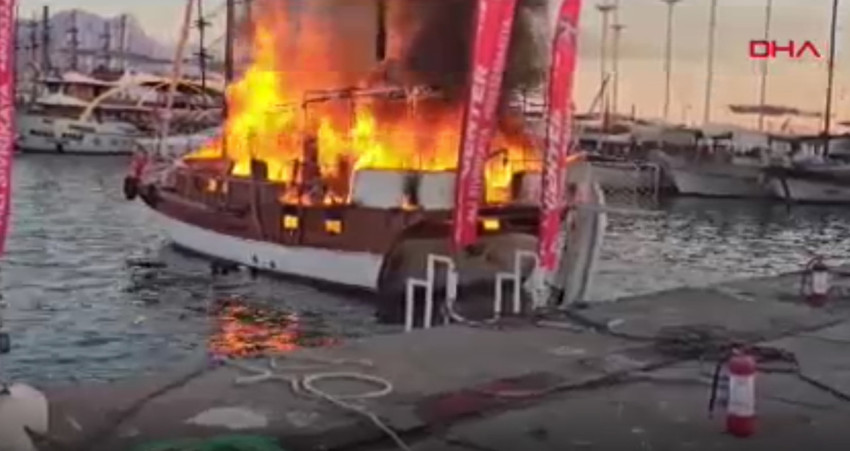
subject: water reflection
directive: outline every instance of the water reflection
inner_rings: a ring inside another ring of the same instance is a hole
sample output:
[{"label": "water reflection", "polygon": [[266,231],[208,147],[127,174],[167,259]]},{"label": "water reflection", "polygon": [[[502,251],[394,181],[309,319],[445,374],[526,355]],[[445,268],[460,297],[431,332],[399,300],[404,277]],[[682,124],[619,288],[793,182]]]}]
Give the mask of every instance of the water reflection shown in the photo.
[{"label": "water reflection", "polygon": [[[13,180],[13,221],[7,253],[2,260],[2,291],[8,307],[3,314],[13,338],[13,352],[0,358],[0,368],[5,376],[35,383],[67,382],[73,380],[112,380],[156,372],[190,359],[202,359],[208,351],[236,355],[289,351],[306,346],[323,346],[344,339],[398,331],[375,323],[373,305],[358,298],[268,277],[254,279],[243,273],[212,278],[207,261],[177,253],[165,244],[160,230],[141,205],[124,201],[120,189],[127,162],[125,158],[89,158],[17,155]],[[667,204],[661,217],[612,215],[592,298],[605,299],[685,285],[695,285],[799,269],[814,251],[839,261],[850,254],[850,208],[794,206],[756,201],[678,199]]]},{"label": "water reflection", "polygon": [[238,298],[229,298],[217,302],[212,315],[216,325],[208,340],[208,350],[213,355],[233,357],[255,357],[263,355],[291,352],[300,347],[326,346],[336,343],[335,339],[306,331],[301,326],[299,316],[292,312],[286,312],[271,308],[250,304]]},{"label": "water reflection", "polygon": [[665,202],[665,215],[650,217],[645,216],[613,215],[609,218],[609,228],[592,297],[598,299],[606,299],[681,286],[700,286],[731,279],[760,276],[798,270],[815,254],[825,255],[834,263],[846,262],[850,252],[850,209],[840,206],[788,206],[780,202],[748,200],[688,198],[675,198]]}]

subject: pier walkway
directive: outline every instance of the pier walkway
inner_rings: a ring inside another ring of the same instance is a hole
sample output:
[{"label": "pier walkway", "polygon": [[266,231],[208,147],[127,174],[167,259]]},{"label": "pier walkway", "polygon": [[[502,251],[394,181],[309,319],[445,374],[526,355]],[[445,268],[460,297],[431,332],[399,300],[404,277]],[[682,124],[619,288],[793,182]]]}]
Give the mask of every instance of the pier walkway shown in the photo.
[{"label": "pier walkway", "polygon": [[[801,302],[797,293],[800,276],[788,275],[699,288],[679,289],[596,305],[582,311],[586,323],[610,323],[611,334],[558,319],[543,326],[520,320],[497,328],[455,325],[353,341],[331,348],[302,350],[278,360],[277,374],[309,376],[328,372],[367,374],[392,383],[392,391],[364,399],[348,399],[341,395],[382,389],[361,382],[324,380],[294,391],[290,380],[239,380],[252,373],[241,366],[265,367],[266,359],[227,365],[202,362],[168,375],[107,385],[85,385],[47,390],[51,405],[51,431],[48,438],[65,450],[130,451],[141,444],[171,439],[246,434],[275,438],[283,450],[398,450],[394,435],[415,451],[510,451],[582,449],[677,450],[846,449],[850,439],[850,399],[842,399],[850,390],[850,298],[839,293],[825,308],[812,308]],[[767,362],[757,381],[758,433],[750,439],[733,439],[723,434],[722,411],[709,420],[707,410],[713,361],[697,359],[707,352],[696,338],[708,331],[730,339],[757,342],[794,353],[804,376],[797,375],[788,361]],[[330,401],[310,392],[310,386],[337,395]]]}]

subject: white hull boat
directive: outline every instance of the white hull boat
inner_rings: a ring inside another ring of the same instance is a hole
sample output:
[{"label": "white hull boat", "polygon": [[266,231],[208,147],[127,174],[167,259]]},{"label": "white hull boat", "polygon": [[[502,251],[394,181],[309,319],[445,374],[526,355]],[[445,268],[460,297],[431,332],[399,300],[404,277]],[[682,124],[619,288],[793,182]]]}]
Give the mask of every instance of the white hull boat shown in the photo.
[{"label": "white hull boat", "polygon": [[133,124],[121,122],[106,122],[84,121],[73,119],[49,117],[33,114],[21,114],[16,118],[18,135],[16,144],[19,151],[29,153],[60,153],[101,155],[116,154],[130,154],[137,148],[136,139],[144,136]]},{"label": "white hull boat", "polygon": [[[657,192],[661,183],[661,167],[655,164],[635,162],[624,160],[620,160],[590,155],[586,160],[591,164],[583,164],[571,166],[567,172],[567,179],[573,181],[580,180],[591,180],[606,190],[634,190],[642,192]],[[591,179],[586,177],[591,174]],[[584,173],[589,171],[589,175]]]},{"label": "white hull boat", "polygon": [[724,168],[716,168],[708,169],[695,167],[691,168],[672,168],[668,169],[670,175],[679,194],[712,197],[740,197],[744,198],[769,196],[769,192],[761,181],[759,170],[741,170],[730,165]]},{"label": "white hull boat", "polygon": [[769,183],[773,194],[778,198],[797,203],[814,203],[837,204],[850,203],[850,166],[843,165],[839,167],[811,169],[775,169],[770,171]]},{"label": "white hull boat", "polygon": [[683,195],[687,195],[711,197],[736,197],[745,198],[770,196],[770,192],[763,182],[763,167],[760,160],[745,158],[733,158],[731,162],[721,162],[711,161],[702,163],[690,161],[661,152],[656,152],[652,158],[661,164],[678,192]]}]

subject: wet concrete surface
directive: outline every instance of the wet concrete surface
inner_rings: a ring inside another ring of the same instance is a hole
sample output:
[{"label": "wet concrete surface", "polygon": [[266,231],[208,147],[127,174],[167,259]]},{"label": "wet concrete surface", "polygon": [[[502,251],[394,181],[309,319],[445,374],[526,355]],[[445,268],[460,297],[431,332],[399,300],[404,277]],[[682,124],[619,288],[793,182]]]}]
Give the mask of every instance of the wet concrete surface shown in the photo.
[{"label": "wet concrete surface", "polygon": [[[393,393],[359,403],[408,441],[431,437],[414,449],[449,449],[461,442],[468,448],[499,450],[536,449],[609,449],[620,444],[635,449],[736,449],[740,442],[723,437],[721,424],[705,419],[708,390],[705,379],[706,365],[675,364],[646,342],[637,342],[585,330],[545,328],[520,323],[498,329],[454,325],[401,335],[390,335],[352,341],[328,348],[300,350],[281,360],[277,371],[290,377],[330,372],[353,372],[377,376],[392,383]],[[48,391],[52,404],[52,436],[66,443],[83,443],[87,451],[128,449],[151,440],[231,433],[235,430],[277,437],[287,450],[340,449],[386,446],[387,435],[369,417],[293,389],[289,378],[248,385],[234,384],[245,372],[229,365],[219,366],[200,362],[177,374],[115,385],[68,387]],[[614,303],[591,306],[583,314],[601,320],[621,320],[620,329],[650,335],[666,326],[699,325],[727,326],[732,333],[743,334],[798,353],[806,374],[840,388],[848,385],[843,345],[850,333],[844,320],[850,317],[844,308],[815,309],[771,291],[765,294],[764,288],[790,283],[780,279],[736,282],[735,289],[752,293],[756,300],[730,295],[724,287],[666,292]],[[849,405],[788,375],[770,374],[760,379],[759,404],[762,431],[771,431],[745,443],[793,443],[797,434],[816,434],[821,449],[828,449],[844,432]],[[335,394],[375,390],[362,382],[320,382],[322,389]],[[780,400],[764,394],[766,390],[786,397]],[[249,363],[262,367],[262,360]],[[432,437],[450,437],[448,442]]]}]

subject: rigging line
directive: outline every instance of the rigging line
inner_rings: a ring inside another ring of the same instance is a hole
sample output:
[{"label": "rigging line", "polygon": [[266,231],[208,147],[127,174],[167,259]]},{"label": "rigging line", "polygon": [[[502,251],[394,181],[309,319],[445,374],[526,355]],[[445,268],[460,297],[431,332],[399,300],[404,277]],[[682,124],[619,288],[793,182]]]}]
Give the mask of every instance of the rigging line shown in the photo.
[{"label": "rigging line", "polygon": [[225,12],[226,2],[221,2],[216,8],[205,14],[202,17],[203,20],[210,20],[214,19],[218,17]]}]

